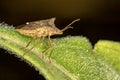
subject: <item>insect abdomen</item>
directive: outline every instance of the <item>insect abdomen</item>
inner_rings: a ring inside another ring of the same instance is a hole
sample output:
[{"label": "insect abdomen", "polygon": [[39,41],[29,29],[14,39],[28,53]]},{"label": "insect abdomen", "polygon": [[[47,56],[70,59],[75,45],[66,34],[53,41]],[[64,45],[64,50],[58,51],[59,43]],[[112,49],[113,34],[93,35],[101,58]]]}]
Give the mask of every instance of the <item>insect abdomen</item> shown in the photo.
[{"label": "insect abdomen", "polygon": [[35,30],[24,30],[18,29],[16,30],[22,34],[34,37],[36,32]]}]

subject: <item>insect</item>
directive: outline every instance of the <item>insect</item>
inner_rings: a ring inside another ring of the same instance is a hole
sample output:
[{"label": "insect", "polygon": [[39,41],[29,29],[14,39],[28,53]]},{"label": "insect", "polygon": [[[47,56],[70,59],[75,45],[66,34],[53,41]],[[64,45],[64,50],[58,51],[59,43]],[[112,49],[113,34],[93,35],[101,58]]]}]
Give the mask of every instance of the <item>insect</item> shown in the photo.
[{"label": "insect", "polygon": [[[71,24],[75,23],[75,22],[80,20],[81,19],[77,19],[73,21],[68,25],[64,28],[62,29],[61,30],[56,27],[54,21],[55,23],[55,18],[50,18],[50,19],[35,21],[31,22],[27,22],[26,25],[25,25],[19,29],[17,29],[15,30],[19,32],[19,33],[33,37],[28,43],[26,46],[27,47],[28,47],[30,43],[31,43],[33,39],[37,38],[41,38],[40,39],[41,43],[43,41],[45,37],[48,37],[49,43],[49,45],[52,51],[53,51],[53,44],[50,37],[54,35],[59,35],[63,34],[64,31],[70,28],[74,28],[70,26],[72,25]],[[37,43],[29,50],[32,50],[35,46],[39,44],[40,42],[38,43]],[[48,56],[50,57],[52,53]]]}]

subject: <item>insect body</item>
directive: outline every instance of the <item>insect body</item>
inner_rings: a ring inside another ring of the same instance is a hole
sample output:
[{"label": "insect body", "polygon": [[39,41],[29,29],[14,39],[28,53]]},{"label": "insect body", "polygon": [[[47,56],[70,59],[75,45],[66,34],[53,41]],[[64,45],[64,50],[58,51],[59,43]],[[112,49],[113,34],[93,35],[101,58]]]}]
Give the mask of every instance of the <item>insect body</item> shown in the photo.
[{"label": "insect body", "polygon": [[34,37],[37,36],[37,37],[46,36],[50,36],[59,34],[63,34],[63,32],[56,27],[54,23],[55,19],[56,18],[52,18],[50,19],[37,21],[31,22],[27,22],[26,25],[19,29],[15,29],[22,34]]},{"label": "insect body", "polygon": [[[51,50],[52,48],[53,50],[53,45],[51,40],[50,37],[51,36],[56,35],[60,35],[64,33],[62,32],[69,28],[74,28],[69,25],[73,24],[75,22],[80,20],[81,19],[77,19],[72,22],[67,26],[61,30],[56,27],[54,23],[55,19],[56,18],[52,18],[50,19],[42,20],[30,22],[27,22],[25,26],[24,26],[19,29],[15,29],[22,34],[26,35],[31,36],[34,38],[41,38],[43,41],[45,36],[46,37],[47,36],[49,40]],[[26,45],[26,47],[30,45],[28,44],[30,44],[32,40]],[[35,47],[33,47],[29,50],[31,50]],[[50,55],[51,57],[51,54]]]}]

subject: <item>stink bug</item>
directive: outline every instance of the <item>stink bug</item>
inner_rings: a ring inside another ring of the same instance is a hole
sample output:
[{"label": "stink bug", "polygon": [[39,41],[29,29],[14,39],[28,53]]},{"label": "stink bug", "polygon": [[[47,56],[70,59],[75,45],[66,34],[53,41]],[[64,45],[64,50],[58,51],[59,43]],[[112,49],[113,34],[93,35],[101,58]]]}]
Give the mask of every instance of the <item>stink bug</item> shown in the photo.
[{"label": "stink bug", "polygon": [[[47,36],[50,44],[50,48],[51,48],[53,52],[53,44],[50,38],[50,36],[56,35],[60,35],[64,33],[63,32],[69,28],[74,28],[70,26],[72,25],[70,24],[73,24],[75,22],[80,20],[81,19],[77,19],[72,22],[64,28],[61,30],[56,27],[54,23],[55,22],[55,18],[50,18],[50,19],[35,21],[31,22],[27,22],[26,25],[25,25],[19,29],[16,29],[16,31],[20,32],[22,34],[27,35],[33,37],[33,39],[29,41],[27,45],[25,46],[28,47],[31,42],[34,38],[41,38],[41,42],[42,41],[45,39],[43,38]],[[31,51],[38,43],[30,49]],[[50,53],[49,58],[51,55]]]}]

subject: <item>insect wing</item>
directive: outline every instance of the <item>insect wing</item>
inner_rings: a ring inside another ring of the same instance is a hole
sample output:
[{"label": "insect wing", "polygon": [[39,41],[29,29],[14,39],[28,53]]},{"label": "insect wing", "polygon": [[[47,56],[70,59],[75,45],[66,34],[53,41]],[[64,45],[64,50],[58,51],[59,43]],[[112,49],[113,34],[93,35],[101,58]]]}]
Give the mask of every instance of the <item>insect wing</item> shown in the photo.
[{"label": "insect wing", "polygon": [[52,19],[41,20],[30,22],[26,22],[28,23],[18,26],[17,25],[17,29],[30,30],[34,30],[41,27],[46,27],[44,26],[49,27],[55,27],[54,20],[55,22],[55,18],[50,18]]},{"label": "insect wing", "polygon": [[33,22],[28,22],[25,24],[20,25],[15,28],[17,29],[30,30],[35,29],[43,26],[39,25],[43,23],[40,21],[35,21]]}]

